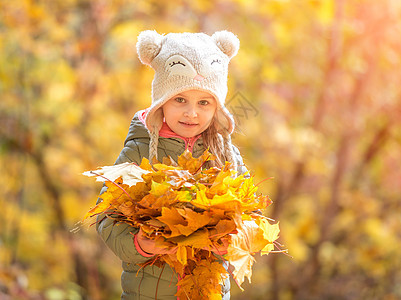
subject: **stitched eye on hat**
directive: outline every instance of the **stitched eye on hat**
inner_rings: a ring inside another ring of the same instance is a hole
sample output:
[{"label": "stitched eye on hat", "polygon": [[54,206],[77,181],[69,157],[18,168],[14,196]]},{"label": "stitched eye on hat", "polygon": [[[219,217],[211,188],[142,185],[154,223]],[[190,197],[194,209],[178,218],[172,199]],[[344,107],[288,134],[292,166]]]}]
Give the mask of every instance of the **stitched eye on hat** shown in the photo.
[{"label": "stitched eye on hat", "polygon": [[179,64],[185,67],[186,65],[180,61],[176,61],[178,62],[174,61],[170,63],[169,66],[172,67],[175,65]]},{"label": "stitched eye on hat", "polygon": [[207,68],[211,71],[209,72],[218,72],[223,70],[223,67],[224,61],[220,56],[214,55],[208,59],[209,65]]},{"label": "stitched eye on hat", "polygon": [[193,66],[187,59],[180,55],[173,55],[173,56],[167,59],[165,63],[165,69],[168,74],[168,77],[175,75],[186,76],[192,78],[193,78],[198,74]]}]

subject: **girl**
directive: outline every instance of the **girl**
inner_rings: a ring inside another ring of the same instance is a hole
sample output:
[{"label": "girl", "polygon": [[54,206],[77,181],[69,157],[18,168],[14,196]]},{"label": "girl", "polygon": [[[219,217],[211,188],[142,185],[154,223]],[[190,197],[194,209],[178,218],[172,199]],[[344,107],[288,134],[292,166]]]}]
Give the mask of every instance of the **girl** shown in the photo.
[{"label": "girl", "polygon": [[[138,36],[137,51],[141,62],[150,66],[156,71],[152,86],[152,105],[147,109],[136,113],[131,123],[125,143],[116,163],[133,162],[140,164],[144,156],[152,162],[154,158],[160,160],[170,155],[174,160],[188,148],[194,157],[198,157],[208,148],[218,158],[214,161],[209,163],[209,167],[214,164],[221,166],[228,160],[240,175],[246,171],[238,150],[231,143],[230,136],[234,129],[233,118],[224,106],[227,89],[227,72],[230,59],[238,53],[239,41],[235,35],[226,31],[216,32],[211,36],[201,33],[171,33],[164,36],[154,31],[144,31]],[[141,231],[126,224],[118,224],[111,219],[99,216],[97,230],[105,242],[122,261],[123,270],[122,277],[122,299],[156,299],[176,299],[177,285],[177,277],[172,269],[149,266],[141,269],[137,264],[142,263],[157,254],[174,253],[175,249],[163,250],[154,246],[154,241],[146,238]],[[222,288],[222,298],[226,300],[230,298],[230,283],[228,278]],[[219,252],[224,252],[224,246]]]}]

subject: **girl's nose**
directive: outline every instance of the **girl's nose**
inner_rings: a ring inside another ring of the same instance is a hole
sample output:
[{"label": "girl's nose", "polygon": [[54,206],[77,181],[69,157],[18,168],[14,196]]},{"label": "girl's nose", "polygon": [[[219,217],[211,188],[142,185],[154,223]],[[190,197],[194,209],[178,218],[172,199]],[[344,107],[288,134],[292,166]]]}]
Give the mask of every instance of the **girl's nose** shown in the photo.
[{"label": "girl's nose", "polygon": [[197,117],[197,113],[196,108],[192,107],[188,107],[188,109],[184,112],[184,116],[188,117],[193,118]]}]

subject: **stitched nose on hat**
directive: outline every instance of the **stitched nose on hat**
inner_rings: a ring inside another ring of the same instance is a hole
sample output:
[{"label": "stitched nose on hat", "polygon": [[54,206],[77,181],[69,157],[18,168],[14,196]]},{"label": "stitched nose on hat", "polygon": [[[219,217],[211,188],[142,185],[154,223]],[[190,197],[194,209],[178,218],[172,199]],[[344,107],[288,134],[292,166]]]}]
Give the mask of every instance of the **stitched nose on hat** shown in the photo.
[{"label": "stitched nose on hat", "polygon": [[205,79],[206,78],[201,75],[197,74],[193,79],[196,80],[201,81]]}]

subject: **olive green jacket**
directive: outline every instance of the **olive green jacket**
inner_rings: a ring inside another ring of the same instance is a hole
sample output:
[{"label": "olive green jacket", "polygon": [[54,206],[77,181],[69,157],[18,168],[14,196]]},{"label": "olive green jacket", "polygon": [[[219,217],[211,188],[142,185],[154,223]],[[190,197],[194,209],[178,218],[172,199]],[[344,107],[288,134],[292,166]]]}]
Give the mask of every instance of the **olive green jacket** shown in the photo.
[{"label": "olive green jacket", "polygon": [[[174,295],[177,291],[177,275],[167,264],[163,269],[152,265],[141,269],[137,275],[139,268],[137,264],[147,261],[150,257],[145,257],[138,253],[133,240],[134,235],[139,230],[124,223],[115,223],[111,218],[105,218],[101,214],[98,218],[97,228],[98,232],[109,248],[121,259],[123,270],[121,281],[123,293],[120,299],[129,300],[134,300],[139,299],[143,300],[158,299],[162,300],[177,299]],[[115,164],[119,164],[125,162],[133,162],[140,164],[143,157],[149,158],[149,136],[148,131],[139,117],[144,111],[136,113],[131,123],[124,147],[117,159]],[[178,156],[183,153],[189,142],[177,137],[159,137],[158,150],[158,157],[160,161],[164,157],[171,156],[176,162]],[[199,157],[205,150],[201,136],[191,145],[193,157]],[[230,300],[230,282],[228,278],[222,288],[223,300]],[[238,150],[234,146],[238,165],[238,172],[241,174],[247,170],[243,165],[242,159]],[[101,194],[106,189],[103,188]]]}]

